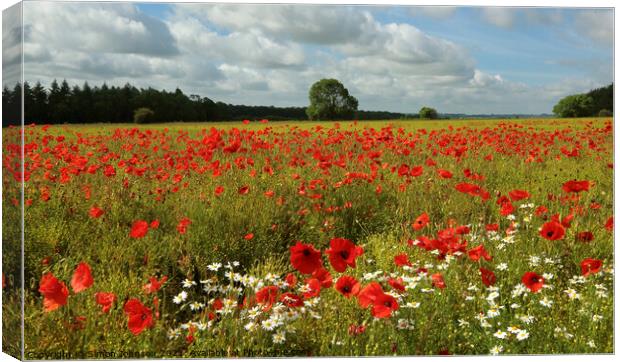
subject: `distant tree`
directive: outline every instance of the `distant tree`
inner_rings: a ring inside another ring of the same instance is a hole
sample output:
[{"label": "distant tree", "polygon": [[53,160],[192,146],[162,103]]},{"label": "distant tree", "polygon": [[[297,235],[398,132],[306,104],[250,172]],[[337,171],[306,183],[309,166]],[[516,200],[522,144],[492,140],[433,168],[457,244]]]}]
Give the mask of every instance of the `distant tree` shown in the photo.
[{"label": "distant tree", "polygon": [[138,123],[139,124],[152,122],[155,114],[151,109],[144,107],[142,107],[135,110],[133,120],[134,118],[134,123]]},{"label": "distant tree", "polygon": [[45,89],[40,82],[37,82],[32,89],[32,96],[34,104],[31,109],[26,109],[27,112],[30,112],[32,119],[30,120],[34,122],[43,123],[48,122],[49,118],[47,106],[47,93]]},{"label": "distant tree", "polygon": [[578,94],[576,95],[571,95],[563,98],[554,106],[553,111],[556,115],[563,118],[578,117],[586,117],[592,115],[593,101],[591,97],[584,94]]},{"label": "distant tree", "polygon": [[350,95],[348,91],[338,79],[323,79],[313,84],[309,91],[309,96],[310,104],[305,111],[310,120],[325,119],[352,119],[358,107],[358,100],[354,97]]},{"label": "distant tree", "polygon": [[[14,88],[4,85],[2,95],[2,116],[3,126],[21,124],[21,105],[23,93],[25,113],[24,118],[25,123],[49,124],[70,122],[71,123],[132,122],[135,111],[139,108],[149,108],[154,114],[146,118],[144,122],[205,121],[237,121],[245,119],[298,120],[308,116],[306,107],[249,106],[228,104],[197,95],[186,95],[179,88],[172,92],[150,88],[139,89],[128,83],[121,87],[109,86],[105,83],[99,86],[91,86],[85,82],[82,86],[69,84],[65,81],[59,82],[55,80],[46,88],[38,82],[34,85],[16,83]],[[321,117],[333,119],[355,117],[360,120],[365,119],[397,119],[417,117],[417,115],[378,111],[356,111],[358,101],[343,91],[346,97],[342,98],[344,106],[334,106],[335,112]],[[347,112],[337,112],[348,107]]]},{"label": "distant tree", "polygon": [[591,116],[597,116],[601,110],[608,110],[613,113],[613,83],[608,86],[594,89],[585,94],[593,99]]},{"label": "distant tree", "polygon": [[419,112],[419,117],[422,119],[437,119],[438,117],[438,113],[435,109],[428,107],[422,107]]},{"label": "distant tree", "polygon": [[599,111],[598,116],[601,117],[612,117],[613,115],[614,114],[610,111],[606,109],[603,109]]}]

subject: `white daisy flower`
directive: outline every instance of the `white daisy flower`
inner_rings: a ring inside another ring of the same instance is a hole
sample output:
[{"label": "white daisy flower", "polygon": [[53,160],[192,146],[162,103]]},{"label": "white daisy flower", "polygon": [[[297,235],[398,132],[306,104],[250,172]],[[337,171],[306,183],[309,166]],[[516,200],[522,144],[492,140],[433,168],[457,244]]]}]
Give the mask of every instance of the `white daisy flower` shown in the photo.
[{"label": "white daisy flower", "polygon": [[522,341],[528,338],[529,337],[529,333],[525,330],[520,330],[516,335],[517,340]]},{"label": "white daisy flower", "polygon": [[218,271],[222,266],[222,264],[220,263],[215,263],[208,265],[207,268],[212,271]]},{"label": "white daisy flower", "polygon": [[264,320],[261,324],[263,329],[269,331],[274,330],[277,326],[275,322],[271,319],[266,319],[268,320]]},{"label": "white daisy flower", "polygon": [[500,354],[503,350],[503,348],[502,346],[498,346],[496,345],[490,349],[490,354],[492,355],[496,355]]},{"label": "white daisy flower", "polygon": [[284,343],[286,339],[285,336],[285,332],[282,330],[281,330],[272,335],[272,340],[274,344],[280,344]]},{"label": "white daisy flower", "polygon": [[178,294],[178,295],[173,298],[173,303],[177,304],[181,304],[183,302],[187,299],[187,293],[184,291]]},{"label": "white daisy flower", "polygon": [[507,335],[507,333],[503,331],[499,330],[498,330],[492,335],[495,337],[501,339],[505,339]]},{"label": "white daisy flower", "polygon": [[196,282],[188,279],[186,279],[182,282],[183,288],[191,288],[191,287],[196,285]]},{"label": "white daisy flower", "polygon": [[544,298],[539,301],[539,303],[545,307],[550,308],[552,306],[553,302],[553,301],[549,299],[549,298],[545,296]]},{"label": "white daisy flower", "polygon": [[571,288],[564,290],[564,292],[568,297],[571,300],[580,299],[580,294],[575,290]]}]

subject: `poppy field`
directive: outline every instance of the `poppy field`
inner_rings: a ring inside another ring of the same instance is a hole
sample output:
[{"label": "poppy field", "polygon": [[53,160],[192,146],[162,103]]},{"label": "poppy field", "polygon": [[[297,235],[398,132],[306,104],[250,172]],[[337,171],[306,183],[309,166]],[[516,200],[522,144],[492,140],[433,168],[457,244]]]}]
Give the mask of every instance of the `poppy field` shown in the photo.
[{"label": "poppy field", "polygon": [[611,118],[468,121],[334,122],[279,123],[265,120],[215,124],[107,125],[32,125],[24,127],[24,165],[21,169],[20,128],[3,128],[3,343],[5,350],[19,351],[21,264],[21,183],[24,187],[24,343],[26,359],[87,358],[297,356],[346,356],[613,353],[613,127]]}]

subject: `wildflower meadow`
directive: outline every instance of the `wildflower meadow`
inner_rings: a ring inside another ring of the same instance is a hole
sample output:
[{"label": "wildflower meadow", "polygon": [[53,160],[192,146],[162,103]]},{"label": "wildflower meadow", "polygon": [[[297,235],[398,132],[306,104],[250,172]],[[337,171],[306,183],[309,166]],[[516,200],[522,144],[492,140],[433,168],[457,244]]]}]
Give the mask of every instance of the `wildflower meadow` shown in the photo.
[{"label": "wildflower meadow", "polygon": [[100,125],[33,125],[3,129],[3,346],[17,354],[21,324],[21,200],[23,196],[24,278],[24,346],[26,359],[88,358],[191,357],[458,355],[613,353],[613,126],[610,118],[571,119],[404,121],[283,122],[249,121],[214,124]]}]

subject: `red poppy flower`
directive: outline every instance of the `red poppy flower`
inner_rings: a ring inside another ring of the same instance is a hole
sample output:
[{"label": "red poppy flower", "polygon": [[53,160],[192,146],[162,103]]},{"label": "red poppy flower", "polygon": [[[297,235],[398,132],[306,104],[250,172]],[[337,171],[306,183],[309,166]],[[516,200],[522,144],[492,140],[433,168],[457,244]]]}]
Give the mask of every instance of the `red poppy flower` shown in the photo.
[{"label": "red poppy flower", "polygon": [[147,234],[148,230],[148,224],[146,221],[142,220],[138,220],[133,223],[129,236],[132,238],[141,238],[145,236]]},{"label": "red poppy flower", "polygon": [[[223,309],[223,302],[221,301],[222,300],[218,298],[213,301],[212,306],[213,310],[218,311],[222,309]],[[271,304],[268,305],[271,306]]]},{"label": "red poppy flower", "polygon": [[423,228],[429,223],[430,219],[427,213],[425,212],[418,216],[412,225],[413,229],[418,230],[422,229]]},{"label": "red poppy flower", "polygon": [[358,294],[358,302],[362,308],[366,308],[370,305],[373,304],[377,297],[379,295],[384,293],[382,288],[380,284],[376,282],[371,282],[361,290]]},{"label": "red poppy flower", "polygon": [[399,254],[394,257],[394,261],[395,265],[400,266],[412,266],[411,262],[410,262],[407,254],[403,253],[401,254]]},{"label": "red poppy flower", "polygon": [[453,177],[453,175],[450,171],[442,169],[438,169],[440,170],[437,170],[438,173],[441,178],[449,179]]},{"label": "red poppy flower", "polygon": [[493,271],[480,267],[479,270],[481,274],[481,278],[484,285],[488,287],[494,285],[496,281],[496,277]]},{"label": "red poppy flower", "polygon": [[586,258],[584,259],[583,259],[580,265],[581,267],[582,275],[585,276],[589,276],[587,275],[598,273],[601,269],[602,265],[602,261],[598,259]]},{"label": "red poppy flower", "polygon": [[249,186],[243,186],[238,189],[238,193],[241,195],[247,195],[249,192]]},{"label": "red poppy flower", "polygon": [[332,287],[333,279],[331,275],[328,270],[322,267],[321,267],[317,269],[312,273],[312,277],[316,279],[321,283],[321,287],[324,288],[328,288]]},{"label": "red poppy flower", "polygon": [[583,231],[585,232],[578,232],[576,235],[576,239],[577,241],[586,243],[591,242],[594,238],[594,236],[592,232],[588,231]]},{"label": "red poppy flower", "polygon": [[590,182],[586,180],[582,181],[571,180],[563,184],[562,188],[565,192],[569,193],[571,192],[576,193],[584,191],[588,191],[590,187]]},{"label": "red poppy flower", "polygon": [[423,171],[423,167],[421,166],[415,166],[410,169],[410,175],[414,177],[418,177],[418,176],[422,175]]},{"label": "red poppy flower", "polygon": [[512,203],[510,202],[505,202],[501,204],[500,215],[505,216],[507,216],[513,213],[515,209]]},{"label": "red poppy flower", "polygon": [[285,278],[285,282],[288,284],[289,288],[294,288],[297,283],[297,278],[293,273],[289,273]]},{"label": "red poppy flower", "polygon": [[350,240],[342,238],[333,238],[330,242],[330,248],[325,251],[329,256],[329,261],[334,269],[339,272],[344,272],[349,265],[352,269],[356,267],[356,258],[363,254],[363,249],[350,241]]},{"label": "red poppy flower", "polygon": [[444,289],[446,286],[443,276],[439,273],[434,273],[436,274],[431,275],[431,279],[432,283],[433,286],[440,289]]},{"label": "red poppy flower", "polygon": [[509,192],[509,196],[512,201],[518,201],[520,200],[529,198],[531,196],[530,193],[524,190],[513,190]]},{"label": "red poppy flower", "polygon": [[366,326],[364,325],[359,325],[351,324],[348,329],[348,331],[349,335],[354,336],[356,336],[364,333],[366,329]]},{"label": "red poppy flower", "polygon": [[263,310],[268,311],[276,300],[279,292],[278,287],[274,286],[266,286],[259,290],[256,294],[256,302],[263,305]]},{"label": "red poppy flower", "polygon": [[569,228],[571,225],[571,223],[574,218],[574,214],[572,213],[563,218],[562,217],[561,224],[564,228]]},{"label": "red poppy flower", "polygon": [[609,217],[605,225],[605,228],[609,231],[613,231],[614,225],[614,217],[612,216],[610,217]]},{"label": "red poppy flower", "polygon": [[346,275],[342,275],[344,276],[339,277],[335,287],[337,291],[347,298],[354,296],[358,294],[360,290],[360,284],[354,277]]},{"label": "red poppy flower", "polygon": [[290,247],[290,261],[292,266],[302,274],[311,274],[318,268],[322,267],[322,262],[321,255],[320,251],[316,250],[313,245],[309,244],[302,244],[299,240],[295,246]]},{"label": "red poppy flower", "polygon": [[158,229],[158,228],[160,224],[159,220],[154,220],[150,223],[149,227],[152,229]]},{"label": "red poppy flower", "polygon": [[187,230],[187,227],[192,223],[190,219],[186,217],[180,220],[178,225],[177,226],[177,231],[181,234],[186,234]]},{"label": "red poppy flower", "polygon": [[116,172],[113,166],[109,165],[105,165],[103,171],[105,176],[108,177],[112,177],[116,175]]},{"label": "red poppy flower", "polygon": [[482,246],[482,244],[473,248],[468,251],[468,255],[471,260],[477,262],[481,257],[488,261],[492,260],[492,258],[485,249],[483,244]]},{"label": "red poppy flower", "polygon": [[71,286],[73,290],[76,294],[80,292],[89,288],[93,283],[93,279],[91,273],[91,269],[89,265],[85,262],[81,262],[76,268],[72,277]]},{"label": "red poppy flower", "polygon": [[285,293],[280,296],[279,301],[283,303],[285,305],[290,308],[293,307],[300,307],[304,305],[304,302],[302,298],[298,295],[291,293]]},{"label": "red poppy flower", "polygon": [[124,306],[124,310],[128,317],[128,327],[132,334],[138,335],[144,331],[144,330],[153,326],[153,320],[152,311],[141,303],[138,299],[132,298],[127,301]]},{"label": "red poppy flower", "polygon": [[565,234],[565,228],[559,223],[555,221],[549,221],[543,225],[540,231],[540,235],[544,238],[550,240],[558,240],[563,238]]},{"label": "red poppy flower", "polygon": [[246,240],[252,240],[254,236],[254,234],[253,233],[249,233],[245,235],[244,238]]},{"label": "red poppy flower", "polygon": [[385,318],[390,316],[392,311],[397,310],[399,307],[394,297],[391,296],[384,293],[381,285],[376,282],[371,282],[358,293],[358,302],[362,308],[366,308],[371,305],[373,306],[372,311],[372,315],[377,318]]},{"label": "red poppy flower", "polygon": [[164,275],[158,282],[157,277],[153,276],[149,278],[149,282],[143,286],[143,289],[146,294],[157,293],[155,292],[159,291],[163,284],[167,281],[168,277]]},{"label": "red poppy flower", "polygon": [[499,229],[499,224],[487,224],[485,227],[486,232],[493,231],[497,232]]},{"label": "red poppy flower", "polygon": [[321,288],[321,283],[318,279],[314,278],[309,278],[311,279],[306,280],[306,286],[308,287],[308,291],[306,291],[303,295],[305,299],[309,299],[315,297],[316,297],[320,294]]},{"label": "red poppy flower", "polygon": [[48,273],[43,275],[40,281],[39,291],[44,298],[43,303],[45,312],[50,312],[66,304],[69,292],[65,284],[57,279],[52,273]]},{"label": "red poppy flower", "polygon": [[89,213],[90,217],[94,218],[98,218],[102,216],[104,213],[105,212],[101,209],[95,206],[94,206],[90,208]]},{"label": "red poppy flower", "polygon": [[541,276],[533,272],[526,272],[523,276],[522,278],[522,282],[528,289],[534,293],[538,292],[543,286],[544,284],[544,278]]},{"label": "red poppy flower", "polygon": [[371,312],[372,316],[376,318],[387,318],[391,316],[392,312],[398,310],[399,306],[397,300],[392,296],[388,294],[382,293],[375,298]]},{"label": "red poppy flower", "polygon": [[398,172],[398,176],[406,176],[409,172],[409,166],[405,164],[401,164],[397,171]]},{"label": "red poppy flower", "polygon": [[401,278],[390,278],[388,281],[388,283],[392,288],[401,292],[403,292],[405,291],[405,287],[403,283],[403,279]]},{"label": "red poppy flower", "polygon": [[214,194],[215,192],[215,196],[218,196],[224,192],[224,187],[222,186],[217,186],[215,189]]},{"label": "red poppy flower", "polygon": [[535,211],[535,215],[539,217],[544,215],[545,214],[549,211],[546,207],[541,205],[542,206],[537,207]]},{"label": "red poppy flower", "polygon": [[102,312],[104,313],[108,313],[116,299],[116,295],[113,293],[101,292],[97,292],[95,295],[95,300],[98,305],[102,306]]}]

